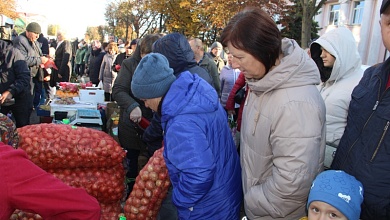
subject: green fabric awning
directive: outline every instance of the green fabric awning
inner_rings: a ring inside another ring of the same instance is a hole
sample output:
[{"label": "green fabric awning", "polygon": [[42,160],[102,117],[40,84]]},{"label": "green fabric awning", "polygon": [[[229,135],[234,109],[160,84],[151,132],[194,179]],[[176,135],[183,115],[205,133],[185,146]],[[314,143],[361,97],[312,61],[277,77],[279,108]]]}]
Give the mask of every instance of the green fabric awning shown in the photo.
[{"label": "green fabric awning", "polygon": [[24,27],[26,27],[26,24],[24,20],[20,18],[16,18],[18,19],[15,19],[15,26]]}]

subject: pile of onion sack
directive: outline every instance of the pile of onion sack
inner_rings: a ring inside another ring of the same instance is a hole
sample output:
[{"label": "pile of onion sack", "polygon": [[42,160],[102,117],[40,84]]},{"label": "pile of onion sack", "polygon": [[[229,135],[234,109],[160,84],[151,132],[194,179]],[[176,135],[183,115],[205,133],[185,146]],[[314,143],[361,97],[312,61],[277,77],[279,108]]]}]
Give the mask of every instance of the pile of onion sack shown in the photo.
[{"label": "pile of onion sack", "polygon": [[[19,148],[23,149],[27,154],[30,160],[47,172],[52,174],[70,186],[84,189],[98,200],[102,210],[102,220],[118,219],[118,216],[121,212],[121,203],[125,198],[125,172],[123,163],[126,153],[116,141],[109,134],[94,129],[61,124],[36,124],[22,127],[18,129],[20,139]],[[20,216],[20,210],[17,214]]]},{"label": "pile of onion sack", "polygon": [[154,155],[150,158],[148,162],[142,169],[137,177],[131,193],[126,201],[124,209],[125,215],[127,219],[135,219],[152,220],[156,219],[163,200],[166,196],[170,183],[168,172],[162,153],[163,151],[163,147],[156,151],[155,151]]}]

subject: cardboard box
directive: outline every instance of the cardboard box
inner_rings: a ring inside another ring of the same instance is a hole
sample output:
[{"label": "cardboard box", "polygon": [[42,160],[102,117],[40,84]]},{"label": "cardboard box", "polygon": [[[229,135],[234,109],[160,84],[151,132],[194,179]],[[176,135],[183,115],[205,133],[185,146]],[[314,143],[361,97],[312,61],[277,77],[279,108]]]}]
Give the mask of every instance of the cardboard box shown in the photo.
[{"label": "cardboard box", "polygon": [[104,101],[104,90],[94,89],[80,89],[79,92],[79,97],[81,102],[86,102],[103,103]]}]

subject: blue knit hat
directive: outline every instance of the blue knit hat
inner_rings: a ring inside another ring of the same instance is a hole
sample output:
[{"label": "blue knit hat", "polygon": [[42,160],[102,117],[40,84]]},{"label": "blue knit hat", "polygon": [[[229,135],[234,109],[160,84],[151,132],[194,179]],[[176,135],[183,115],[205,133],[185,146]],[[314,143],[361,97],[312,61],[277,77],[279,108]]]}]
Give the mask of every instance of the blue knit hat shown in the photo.
[{"label": "blue knit hat", "polygon": [[348,218],[348,220],[358,220],[360,216],[361,208],[361,204],[363,200],[363,187],[361,183],[352,176],[348,174],[343,171],[337,170],[329,170],[323,172],[319,174],[313,182],[311,188],[308,198],[307,207],[314,201],[319,201],[324,202],[336,208]]},{"label": "blue knit hat", "polygon": [[154,98],[161,97],[165,95],[169,89],[171,85],[177,78],[173,75],[173,70],[169,66],[168,60],[162,54],[156,53],[151,53],[142,58],[135,71],[131,84],[131,89],[134,96],[140,99],[149,99]]}]

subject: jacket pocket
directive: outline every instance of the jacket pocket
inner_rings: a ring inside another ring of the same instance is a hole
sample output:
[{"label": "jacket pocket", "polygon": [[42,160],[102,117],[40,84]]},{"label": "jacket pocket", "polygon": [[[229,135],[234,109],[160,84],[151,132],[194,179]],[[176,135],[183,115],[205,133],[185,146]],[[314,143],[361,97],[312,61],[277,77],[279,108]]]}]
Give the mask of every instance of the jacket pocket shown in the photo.
[{"label": "jacket pocket", "polygon": [[368,99],[367,95],[369,92],[370,91],[366,88],[358,85],[355,88],[352,92],[351,96],[351,100],[356,101],[358,103],[360,103]]},{"label": "jacket pocket", "polygon": [[263,183],[271,173],[272,171],[272,164],[273,166],[272,159],[273,155],[262,155],[250,149],[245,155],[244,161],[245,160],[246,160],[245,164],[246,164],[245,168],[243,168],[243,172],[245,172],[245,176],[247,177],[248,185],[245,187],[249,187]]},{"label": "jacket pocket", "polygon": [[374,100],[369,100],[371,99],[367,89],[365,87],[361,86],[357,85],[359,86],[356,86],[351,95],[351,100],[349,108],[349,111],[355,111],[360,109],[362,105],[375,101],[376,101],[375,97]]}]

